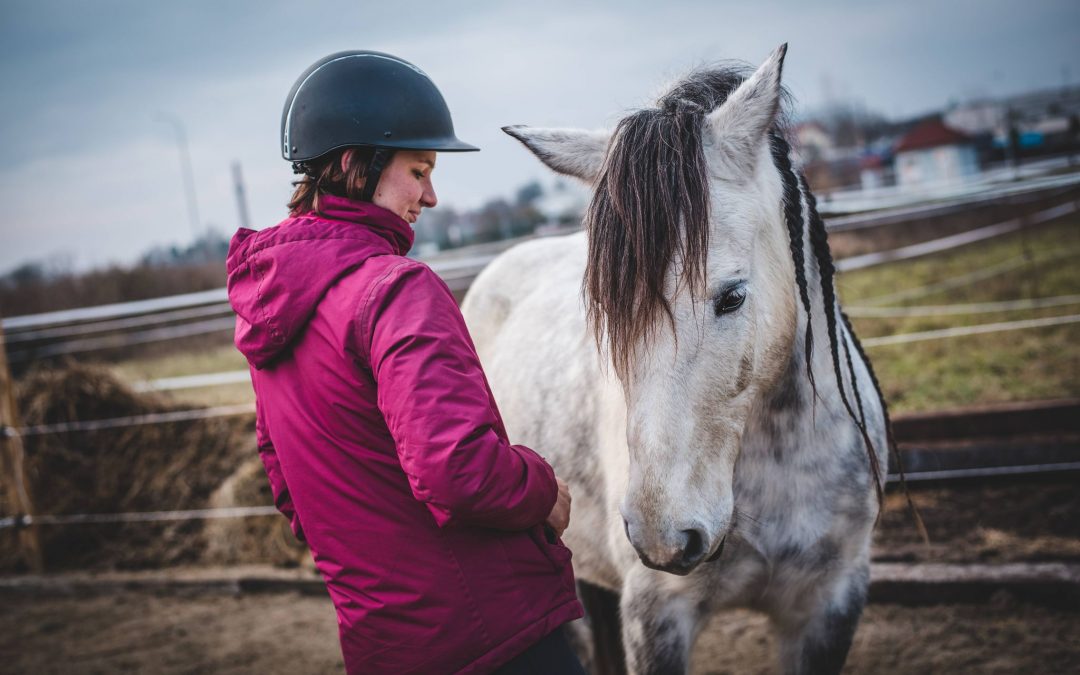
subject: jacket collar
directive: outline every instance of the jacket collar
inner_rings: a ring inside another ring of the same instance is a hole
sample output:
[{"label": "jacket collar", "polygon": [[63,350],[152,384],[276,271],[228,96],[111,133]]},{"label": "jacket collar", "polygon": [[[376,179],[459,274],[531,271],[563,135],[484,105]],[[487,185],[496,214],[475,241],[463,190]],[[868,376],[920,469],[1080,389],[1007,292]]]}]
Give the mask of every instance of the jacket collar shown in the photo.
[{"label": "jacket collar", "polygon": [[333,195],[321,195],[320,200],[320,209],[318,213],[310,212],[304,215],[310,217],[320,217],[324,219],[354,223],[365,226],[390,244],[396,255],[405,255],[413,245],[415,234],[409,223],[396,214],[372,203],[359,201]]}]

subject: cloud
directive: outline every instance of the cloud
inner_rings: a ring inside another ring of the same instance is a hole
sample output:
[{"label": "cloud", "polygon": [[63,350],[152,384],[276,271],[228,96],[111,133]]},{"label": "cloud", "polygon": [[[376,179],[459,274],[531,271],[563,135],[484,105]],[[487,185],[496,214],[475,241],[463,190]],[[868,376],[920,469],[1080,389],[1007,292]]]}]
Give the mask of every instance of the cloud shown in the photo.
[{"label": "cloud", "polygon": [[160,111],[182,118],[187,128],[202,219],[230,231],[237,221],[229,164],[242,161],[252,216],[259,227],[281,219],[292,173],[276,151],[280,110],[289,87],[306,66],[333,50],[374,48],[412,59],[434,78],[450,103],[459,136],[482,147],[483,153],[441,157],[435,181],[443,204],[469,208],[548,173],[498,127],[510,123],[596,127],[613,124],[627,110],[645,103],[669,80],[701,62],[730,57],[757,63],[782,41],[791,44],[784,75],[801,111],[822,104],[827,76],[832,90],[895,116],[930,110],[965,92],[987,90],[994,94],[1059,84],[1064,63],[1080,77],[1080,57],[1074,45],[1080,4],[1053,0],[1035,6],[1015,0],[962,0],[952,3],[779,2],[725,3],[706,1],[576,3],[552,0],[544,5],[496,2],[412,2],[406,18],[395,3],[270,1],[161,3],[74,0],[65,2],[10,2],[0,31],[0,72],[10,93],[0,115],[5,133],[5,163],[0,172],[0,194],[8,208],[0,225],[0,270],[64,247],[76,248],[82,264],[131,259],[150,245],[191,239],[172,129],[155,119]]}]

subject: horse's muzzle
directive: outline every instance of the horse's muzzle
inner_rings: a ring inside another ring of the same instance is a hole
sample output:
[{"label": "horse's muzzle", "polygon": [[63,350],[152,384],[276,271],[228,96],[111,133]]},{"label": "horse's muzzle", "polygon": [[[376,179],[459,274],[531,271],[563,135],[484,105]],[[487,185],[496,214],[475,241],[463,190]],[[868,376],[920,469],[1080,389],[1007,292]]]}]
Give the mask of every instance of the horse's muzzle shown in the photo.
[{"label": "horse's muzzle", "polygon": [[[679,531],[675,539],[666,546],[654,546],[647,549],[636,542],[631,530],[629,522],[624,517],[624,527],[628,540],[634,548],[643,564],[652,569],[682,576],[688,574],[704,561],[708,552],[705,547],[705,534],[697,529],[688,529]],[[723,550],[724,541],[722,540],[716,551],[709,557],[709,561],[715,560]]]}]

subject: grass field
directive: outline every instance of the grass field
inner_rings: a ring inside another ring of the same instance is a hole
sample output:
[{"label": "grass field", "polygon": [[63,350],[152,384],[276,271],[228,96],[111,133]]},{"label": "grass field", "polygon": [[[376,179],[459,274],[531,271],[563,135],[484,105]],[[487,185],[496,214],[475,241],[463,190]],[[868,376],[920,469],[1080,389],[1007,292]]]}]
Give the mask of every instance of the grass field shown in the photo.
[{"label": "grass field", "polygon": [[[984,403],[1080,396],[1080,323],[867,348],[892,409],[897,412],[921,411]],[[1015,233],[929,257],[852,272],[838,277],[837,285],[844,305],[850,308],[868,305],[917,306],[992,302],[1080,294],[1080,217],[1073,216],[1031,231]],[[852,319],[861,338],[1078,313],[1080,304],[1056,307],[959,315]]]},{"label": "grass field", "polygon": [[[896,412],[924,411],[973,404],[1080,396],[1080,324],[1075,324],[867,348],[892,409]],[[1001,301],[1080,294],[1080,216],[1074,216],[1029,231],[1015,233],[940,254],[839,275],[837,284],[844,306],[918,306]],[[194,351],[134,359],[111,366],[126,381],[245,369],[248,364],[228,341],[218,345],[205,345]],[[1079,305],[964,315],[896,318],[853,318],[861,339],[943,328],[1078,313]],[[194,405],[214,405],[252,401],[249,384],[174,391],[167,396]]]}]

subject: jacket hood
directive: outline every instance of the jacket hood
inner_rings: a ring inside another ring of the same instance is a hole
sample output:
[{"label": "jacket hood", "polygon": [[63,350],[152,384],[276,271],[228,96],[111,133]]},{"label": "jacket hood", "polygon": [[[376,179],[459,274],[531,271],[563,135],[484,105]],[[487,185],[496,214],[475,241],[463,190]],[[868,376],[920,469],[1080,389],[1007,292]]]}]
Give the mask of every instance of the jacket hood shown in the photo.
[{"label": "jacket hood", "polygon": [[326,195],[319,214],[312,212],[287,219],[275,226],[259,231],[242,228],[232,237],[227,258],[227,287],[230,303],[237,315],[235,344],[254,368],[261,369],[288,348],[310,319],[325,293],[343,277],[354,271],[368,258],[379,255],[404,255],[412,245],[415,235],[408,223],[397,215],[373,204]]}]

